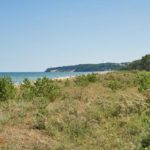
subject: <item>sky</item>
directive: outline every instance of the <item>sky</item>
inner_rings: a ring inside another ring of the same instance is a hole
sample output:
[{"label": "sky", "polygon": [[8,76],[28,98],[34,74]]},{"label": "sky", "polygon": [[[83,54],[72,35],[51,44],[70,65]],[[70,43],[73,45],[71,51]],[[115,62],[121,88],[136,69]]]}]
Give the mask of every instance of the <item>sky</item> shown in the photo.
[{"label": "sky", "polygon": [[0,0],[0,71],[5,72],[39,71],[43,71],[49,67],[90,63],[117,62],[128,62],[140,58],[144,55],[150,53],[150,0]]}]

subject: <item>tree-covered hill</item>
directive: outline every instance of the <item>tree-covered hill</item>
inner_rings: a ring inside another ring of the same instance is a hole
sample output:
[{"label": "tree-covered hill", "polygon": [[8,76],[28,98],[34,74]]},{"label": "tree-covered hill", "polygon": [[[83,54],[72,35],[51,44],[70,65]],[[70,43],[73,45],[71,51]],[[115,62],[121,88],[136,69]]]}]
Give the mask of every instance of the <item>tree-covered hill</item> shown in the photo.
[{"label": "tree-covered hill", "polygon": [[130,70],[141,70],[150,71],[150,54],[144,56],[139,60],[134,61],[130,63],[128,63],[130,64],[124,67],[123,68],[123,69]]},{"label": "tree-covered hill", "polygon": [[99,64],[82,64],[70,66],[66,66],[51,68],[49,68],[45,71],[48,72],[83,72],[98,71],[104,71],[113,70],[117,70],[128,64],[126,63],[101,63]]},{"label": "tree-covered hill", "polygon": [[55,67],[50,68],[46,69],[46,72],[84,72],[101,71],[118,70],[141,70],[150,71],[150,54],[146,54],[148,55],[143,56],[141,59],[133,61],[134,62],[126,63],[108,63],[92,64],[82,64],[69,66]]}]

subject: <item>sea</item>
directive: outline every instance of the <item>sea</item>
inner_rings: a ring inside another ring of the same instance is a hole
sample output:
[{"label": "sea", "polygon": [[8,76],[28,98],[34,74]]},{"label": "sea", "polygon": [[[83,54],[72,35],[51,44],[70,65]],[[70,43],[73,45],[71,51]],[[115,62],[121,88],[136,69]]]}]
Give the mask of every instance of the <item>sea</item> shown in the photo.
[{"label": "sea", "polygon": [[84,75],[91,73],[92,72],[0,72],[0,77],[11,77],[12,81],[16,84],[18,84],[22,83],[25,78],[27,78],[32,81],[35,81],[36,79],[46,77],[50,79],[64,78],[77,76]]}]

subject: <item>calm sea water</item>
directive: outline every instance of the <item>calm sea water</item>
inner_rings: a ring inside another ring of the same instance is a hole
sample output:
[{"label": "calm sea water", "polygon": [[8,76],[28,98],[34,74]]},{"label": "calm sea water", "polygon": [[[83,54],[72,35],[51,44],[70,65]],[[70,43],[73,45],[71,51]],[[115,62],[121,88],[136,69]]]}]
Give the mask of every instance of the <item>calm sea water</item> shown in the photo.
[{"label": "calm sea water", "polygon": [[89,74],[86,72],[49,72],[51,73],[47,72],[0,72],[0,77],[2,77],[6,76],[11,77],[14,83],[20,83],[26,78],[27,78],[34,81],[35,80],[39,78],[46,77],[47,77],[51,79],[65,77],[80,76],[78,75]]}]

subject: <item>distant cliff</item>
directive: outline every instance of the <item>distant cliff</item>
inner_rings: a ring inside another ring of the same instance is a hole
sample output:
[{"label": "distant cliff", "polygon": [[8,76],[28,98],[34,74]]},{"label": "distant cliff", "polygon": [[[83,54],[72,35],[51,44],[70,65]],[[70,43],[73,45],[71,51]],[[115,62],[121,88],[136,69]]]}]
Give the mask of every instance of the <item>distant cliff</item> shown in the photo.
[{"label": "distant cliff", "polygon": [[124,66],[125,66],[129,63],[102,63],[98,64],[81,64],[77,65],[69,66],[55,67],[46,69],[46,72],[85,72],[100,71],[106,71],[113,70],[117,70],[123,67]]}]

